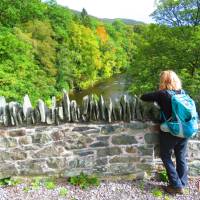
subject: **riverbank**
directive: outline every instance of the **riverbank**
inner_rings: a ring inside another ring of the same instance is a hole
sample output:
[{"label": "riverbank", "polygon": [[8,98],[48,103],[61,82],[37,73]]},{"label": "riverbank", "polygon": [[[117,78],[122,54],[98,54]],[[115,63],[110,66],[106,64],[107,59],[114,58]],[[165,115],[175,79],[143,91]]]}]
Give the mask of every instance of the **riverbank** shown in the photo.
[{"label": "riverbank", "polygon": [[[56,188],[52,189],[48,189],[44,187],[40,187],[35,189],[27,190],[29,185],[28,180],[24,180],[24,182],[16,186],[0,187],[0,200],[54,200],[154,200],[158,199],[163,200],[200,200],[200,195],[195,184],[198,179],[197,178],[189,180],[189,187],[185,191],[185,195],[176,195],[174,196],[166,194],[162,189],[162,186],[167,184],[154,179],[148,180],[122,181],[114,181],[116,182],[108,181],[102,181],[99,186],[87,189],[82,189],[68,184],[66,180],[59,179],[56,184]],[[61,193],[61,188],[66,188],[67,193]]]}]

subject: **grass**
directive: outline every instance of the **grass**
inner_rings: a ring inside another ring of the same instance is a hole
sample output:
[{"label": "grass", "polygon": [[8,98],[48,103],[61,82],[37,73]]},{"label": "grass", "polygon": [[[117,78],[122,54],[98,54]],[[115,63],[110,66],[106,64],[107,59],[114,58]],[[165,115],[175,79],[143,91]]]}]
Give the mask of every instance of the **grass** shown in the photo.
[{"label": "grass", "polygon": [[39,189],[41,185],[41,182],[42,178],[40,177],[35,177],[31,183],[31,188],[37,190]]},{"label": "grass", "polygon": [[44,184],[45,188],[49,190],[55,189],[56,187],[55,181],[52,179],[48,179],[50,178],[46,179],[45,178]]},{"label": "grass", "polygon": [[164,198],[164,200],[173,200],[173,199],[166,195]]},{"label": "grass", "polygon": [[69,192],[67,188],[63,187],[62,186],[59,190],[59,196],[64,197],[69,193],[67,192]]},{"label": "grass", "polygon": [[159,189],[158,188],[154,188],[151,192],[152,193],[154,197],[162,197],[163,196],[163,192]]},{"label": "grass", "polygon": [[70,176],[69,183],[75,186],[79,186],[81,189],[85,189],[92,186],[99,186],[100,182],[98,178],[95,176],[91,176],[87,175],[82,172],[81,171],[80,175],[71,177]]},{"label": "grass", "polygon": [[21,183],[21,180],[20,179],[16,179],[9,177],[1,179],[0,180],[0,186],[15,186]]}]

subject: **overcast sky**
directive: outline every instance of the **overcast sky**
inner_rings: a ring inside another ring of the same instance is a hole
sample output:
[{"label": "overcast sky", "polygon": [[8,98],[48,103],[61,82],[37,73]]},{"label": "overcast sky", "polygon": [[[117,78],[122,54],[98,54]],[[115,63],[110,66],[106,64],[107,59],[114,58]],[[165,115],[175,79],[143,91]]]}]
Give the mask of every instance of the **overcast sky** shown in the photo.
[{"label": "overcast sky", "polygon": [[148,16],[154,11],[155,7],[155,0],[57,0],[57,3],[68,7],[68,8],[80,11],[84,8],[87,10],[88,14],[101,18],[111,18],[109,19],[118,18],[123,18],[132,19],[149,23],[154,21]]}]

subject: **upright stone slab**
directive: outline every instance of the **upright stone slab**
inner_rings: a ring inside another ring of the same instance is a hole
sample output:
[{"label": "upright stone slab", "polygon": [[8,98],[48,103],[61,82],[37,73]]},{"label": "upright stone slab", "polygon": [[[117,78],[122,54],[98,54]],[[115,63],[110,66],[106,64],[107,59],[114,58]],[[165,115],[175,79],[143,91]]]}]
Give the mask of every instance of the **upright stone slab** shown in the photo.
[{"label": "upright stone slab", "polygon": [[58,121],[63,121],[64,119],[64,114],[63,107],[58,107],[57,110]]},{"label": "upright stone slab", "polygon": [[80,108],[77,104],[77,112],[78,122],[80,120],[81,116]]},{"label": "upright stone slab", "polygon": [[123,121],[127,121],[130,122],[131,118],[130,103],[129,105],[128,97],[127,95],[123,95],[120,101],[122,109],[122,115]]},{"label": "upright stone slab", "polygon": [[102,94],[100,97],[99,103],[100,115],[100,119],[104,121],[106,120],[105,113],[105,104]]},{"label": "upright stone slab", "polygon": [[75,100],[72,100],[70,104],[71,117],[71,121],[73,122],[77,122],[78,121],[77,110],[77,104]]},{"label": "upright stone slab", "polygon": [[38,102],[38,107],[40,114],[41,118],[41,122],[44,123],[46,122],[46,107],[43,100],[39,99]]},{"label": "upright stone slab", "polygon": [[34,118],[33,114],[33,110],[31,102],[28,95],[25,95],[23,105],[23,110],[24,120],[25,120],[27,124],[32,124],[34,119],[32,118]]},{"label": "upright stone slab", "polygon": [[121,98],[120,102],[122,109],[122,118],[124,122],[126,118],[126,97],[124,94]]},{"label": "upright stone slab", "polygon": [[119,120],[117,118],[117,114],[116,110],[117,112],[116,106],[117,105],[113,103],[112,116],[113,120],[115,121]]},{"label": "upright stone slab", "polygon": [[[60,124],[59,113],[59,107],[56,107],[55,110],[55,116],[56,114],[55,120],[55,124],[58,125]],[[61,108],[62,108],[62,107],[61,106]]]},{"label": "upright stone slab", "polygon": [[131,98],[130,103],[130,108],[131,116],[131,120],[135,120],[136,118],[136,105],[137,97],[135,96]]},{"label": "upright stone slab", "polygon": [[126,121],[129,122],[131,121],[131,115],[130,102],[128,101],[126,105]]},{"label": "upright stone slab", "polygon": [[82,120],[84,121],[88,121],[89,119],[89,96],[88,95],[83,97],[83,101],[82,101],[83,103],[82,108],[83,106],[82,111]]},{"label": "upright stone slab", "polygon": [[13,126],[15,125],[17,126],[21,124],[22,124],[22,118],[21,113],[22,109],[21,105],[17,102],[10,102],[8,106],[9,106],[9,110],[11,118],[11,122]]},{"label": "upright stone slab", "polygon": [[15,122],[15,120],[13,114],[13,108],[14,102],[9,102],[8,105],[8,107],[10,115],[11,124],[12,126],[17,125]]},{"label": "upright stone slab", "polygon": [[112,121],[112,114],[113,106],[111,98],[110,98],[108,103],[106,104],[107,114],[107,119],[110,124]]},{"label": "upright stone slab", "polygon": [[9,110],[9,105],[7,102],[4,110],[4,125],[7,126],[11,126],[12,125],[11,118]]},{"label": "upright stone slab", "polygon": [[9,126],[10,122],[10,116],[7,103],[6,102],[5,97],[0,96],[0,123],[1,123],[5,126]]},{"label": "upright stone slab", "polygon": [[114,106],[113,111],[117,121],[122,121],[122,108],[120,103],[118,102],[116,102]]},{"label": "upright stone slab", "polygon": [[3,122],[3,119],[4,109],[6,105],[6,102],[5,97],[1,96],[0,97],[0,122]]},{"label": "upright stone slab", "polygon": [[89,120],[91,121],[92,120],[96,121],[96,119],[94,107],[94,101],[93,94],[89,96]]},{"label": "upright stone slab", "polygon": [[136,109],[135,107],[136,115],[136,119],[138,120],[142,120],[143,119],[142,112],[142,102],[137,96],[136,101]]},{"label": "upright stone slab", "polygon": [[97,99],[94,99],[94,108],[96,116],[96,120],[99,121],[100,119],[100,114],[99,105]]},{"label": "upright stone slab", "polygon": [[35,120],[35,124],[39,124],[41,121],[41,117],[40,112],[38,106],[38,104],[35,109],[33,111]]},{"label": "upright stone slab", "polygon": [[51,124],[55,124],[56,118],[55,120],[56,116],[56,99],[54,95],[52,98],[52,103],[51,108],[49,108],[46,106],[45,105],[46,119],[46,123],[50,125]]},{"label": "upright stone slab", "polygon": [[70,102],[68,92],[67,94],[66,90],[63,90],[63,99],[62,103],[64,115],[64,121],[66,122],[70,122],[71,121],[70,110]]},{"label": "upright stone slab", "polygon": [[51,117],[52,123],[55,123],[56,121],[56,98],[54,95],[52,98],[52,102],[51,113]]},{"label": "upright stone slab", "polygon": [[99,112],[98,103],[96,97],[92,94],[89,98],[89,119],[93,121],[95,121],[99,120]]},{"label": "upright stone slab", "polygon": [[51,111],[53,110],[49,109],[46,105],[45,107],[46,119],[46,123],[49,125],[53,124],[52,117],[52,112]]}]

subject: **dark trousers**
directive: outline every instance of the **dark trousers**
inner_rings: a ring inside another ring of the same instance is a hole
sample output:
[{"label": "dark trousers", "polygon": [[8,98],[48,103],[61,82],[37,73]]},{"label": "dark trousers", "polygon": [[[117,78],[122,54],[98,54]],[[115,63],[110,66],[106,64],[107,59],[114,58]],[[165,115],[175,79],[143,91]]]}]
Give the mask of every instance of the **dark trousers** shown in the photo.
[{"label": "dark trousers", "polygon": [[[176,188],[181,188],[187,185],[188,177],[187,178],[188,170],[186,159],[186,152],[188,139],[184,138],[175,137],[169,133],[161,132],[160,135],[160,155],[167,172],[169,179],[169,184]],[[172,161],[172,156],[173,150],[176,160],[176,167],[175,167],[173,162]]]}]

